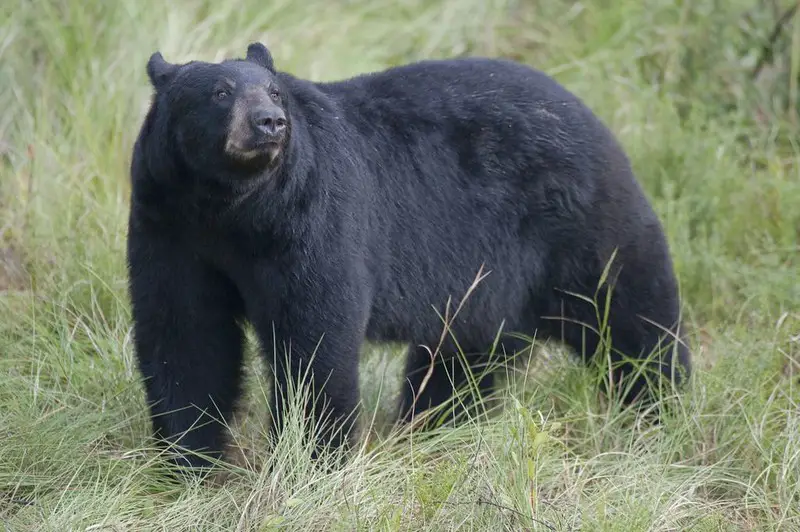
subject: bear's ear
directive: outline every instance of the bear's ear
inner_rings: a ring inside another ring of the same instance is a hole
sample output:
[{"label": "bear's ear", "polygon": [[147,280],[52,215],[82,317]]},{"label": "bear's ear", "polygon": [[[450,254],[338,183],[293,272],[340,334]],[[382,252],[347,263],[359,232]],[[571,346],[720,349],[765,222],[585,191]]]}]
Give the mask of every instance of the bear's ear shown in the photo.
[{"label": "bear's ear", "polygon": [[268,49],[260,42],[255,42],[248,45],[246,59],[261,66],[274,73],[275,73],[273,59]]},{"label": "bear's ear", "polygon": [[163,88],[177,70],[178,66],[167,62],[160,52],[153,53],[148,61],[146,69],[149,78],[153,86],[157,90]]}]

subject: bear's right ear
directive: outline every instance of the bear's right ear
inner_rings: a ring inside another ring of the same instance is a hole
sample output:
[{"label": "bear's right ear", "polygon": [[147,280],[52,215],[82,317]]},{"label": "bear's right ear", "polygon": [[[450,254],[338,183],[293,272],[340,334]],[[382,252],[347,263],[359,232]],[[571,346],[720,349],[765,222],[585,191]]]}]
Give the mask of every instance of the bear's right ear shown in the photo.
[{"label": "bear's right ear", "polygon": [[257,64],[265,68],[275,74],[273,59],[269,51],[266,46],[259,42],[254,42],[249,45],[247,49],[246,60]]},{"label": "bear's right ear", "polygon": [[160,52],[153,53],[148,61],[146,69],[149,78],[153,86],[157,90],[163,88],[177,70],[178,66],[167,62]]}]

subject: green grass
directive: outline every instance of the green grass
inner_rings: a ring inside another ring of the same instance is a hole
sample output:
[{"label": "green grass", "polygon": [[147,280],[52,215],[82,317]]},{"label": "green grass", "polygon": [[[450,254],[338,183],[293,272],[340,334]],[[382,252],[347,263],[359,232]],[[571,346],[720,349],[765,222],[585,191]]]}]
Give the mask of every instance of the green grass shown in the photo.
[{"label": "green grass", "polygon": [[[132,1],[8,0],[0,11],[0,253],[8,265],[0,270],[0,353],[0,519],[7,530],[522,530],[800,530],[800,160],[798,156],[797,66],[800,62],[800,20],[788,21],[757,77],[751,75],[775,22],[789,2],[628,0],[486,0],[234,1]],[[364,352],[364,419],[375,426],[367,443],[343,469],[327,472],[314,466],[299,438],[300,424],[273,448],[265,440],[267,414],[262,364],[250,349],[247,407],[232,430],[240,464],[224,485],[172,484],[158,474],[155,454],[147,452],[148,419],[132,352],[124,257],[130,152],[150,94],[144,67],[149,54],[158,49],[171,61],[240,55],[253,39],[268,43],[279,68],[317,80],[333,79],[416,59],[467,54],[505,55],[546,70],[579,95],[616,131],[669,234],[695,350],[696,375],[678,405],[659,428],[645,425],[598,397],[591,374],[553,346],[545,346],[524,374],[509,380],[502,412],[490,420],[406,438],[387,430],[402,365],[395,350],[377,345]],[[25,280],[11,276],[11,263],[26,270]]]}]

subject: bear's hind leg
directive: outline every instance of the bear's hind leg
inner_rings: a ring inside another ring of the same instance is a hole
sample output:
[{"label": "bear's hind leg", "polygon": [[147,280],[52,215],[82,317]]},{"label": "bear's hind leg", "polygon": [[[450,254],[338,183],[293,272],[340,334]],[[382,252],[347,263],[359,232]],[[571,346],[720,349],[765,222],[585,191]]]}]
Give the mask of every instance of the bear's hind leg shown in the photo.
[{"label": "bear's hind leg", "polygon": [[[681,327],[677,298],[669,283],[647,283],[647,279],[637,279],[623,272],[611,294],[605,324],[607,286],[600,290],[594,306],[585,300],[568,295],[558,300],[558,308],[552,308],[547,322],[548,335],[567,344],[587,362],[597,361],[595,357],[604,357],[612,367],[613,386],[621,395],[622,404],[629,405],[638,401],[644,406],[659,398],[659,388],[682,385],[689,376],[691,369],[690,353]],[[604,376],[603,390],[608,391],[609,382]]]}]

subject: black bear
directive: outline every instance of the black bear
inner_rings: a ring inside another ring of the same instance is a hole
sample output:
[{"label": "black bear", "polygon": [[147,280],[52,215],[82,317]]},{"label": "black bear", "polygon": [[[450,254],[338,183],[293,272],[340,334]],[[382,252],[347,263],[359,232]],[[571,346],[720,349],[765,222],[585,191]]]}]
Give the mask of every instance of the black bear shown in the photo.
[{"label": "black bear", "polygon": [[[314,83],[277,70],[266,46],[253,42],[243,58],[171,65],[156,51],[146,66],[155,93],[133,150],[128,260],[136,355],[145,383],[156,437],[183,446],[181,462],[197,468],[209,463],[188,450],[218,456],[223,444],[224,427],[240,392],[244,320],[253,325],[263,348],[290,348],[286,362],[271,362],[275,380],[274,427],[280,429],[287,381],[310,369],[311,389],[320,396],[309,412],[328,415],[316,442],[336,446],[352,442],[359,401],[358,363],[364,340],[410,344],[399,415],[408,421],[428,408],[446,403],[469,376],[469,369],[452,362],[456,353],[476,369],[485,363],[488,351],[512,353],[523,347],[518,335],[499,335],[500,330],[561,340],[589,360],[608,343],[598,330],[603,311],[591,305],[601,279],[611,294],[608,319],[614,361],[642,359],[663,348],[651,361],[658,379],[632,373],[630,360],[617,370],[631,385],[625,401],[650,396],[660,381],[679,385],[690,373],[690,355],[680,330],[678,289],[662,227],[634,177],[628,159],[606,126],[575,96],[542,72],[508,60],[473,57],[419,62],[336,82]],[[441,332],[448,302],[462,305],[446,336]],[[492,391],[494,375],[486,372],[476,383],[483,394]],[[470,405],[462,403],[452,417]]]}]

